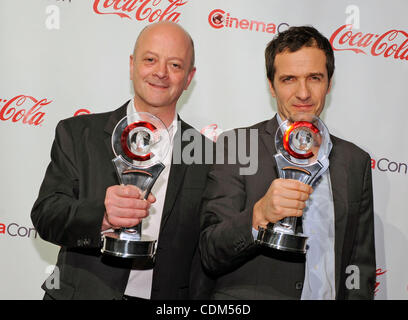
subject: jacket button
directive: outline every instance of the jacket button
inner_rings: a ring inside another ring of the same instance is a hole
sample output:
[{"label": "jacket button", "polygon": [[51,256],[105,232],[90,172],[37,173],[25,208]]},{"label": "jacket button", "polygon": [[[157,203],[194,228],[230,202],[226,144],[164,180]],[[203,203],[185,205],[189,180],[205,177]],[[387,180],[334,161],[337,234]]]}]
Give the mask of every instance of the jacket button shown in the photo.
[{"label": "jacket button", "polygon": [[303,288],[303,283],[299,281],[300,282],[296,282],[295,285],[296,290],[302,290]]}]

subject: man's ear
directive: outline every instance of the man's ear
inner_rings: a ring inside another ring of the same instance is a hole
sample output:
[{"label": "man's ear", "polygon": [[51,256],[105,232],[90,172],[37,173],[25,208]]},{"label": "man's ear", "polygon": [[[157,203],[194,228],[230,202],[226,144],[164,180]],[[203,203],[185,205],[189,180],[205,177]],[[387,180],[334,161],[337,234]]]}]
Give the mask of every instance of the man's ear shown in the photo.
[{"label": "man's ear", "polygon": [[129,68],[130,76],[130,80],[133,80],[133,55],[134,54],[130,55],[129,62]]},{"label": "man's ear", "polygon": [[268,79],[269,88],[271,93],[274,98],[276,98],[276,97],[275,88],[274,90],[272,82]]},{"label": "man's ear", "polygon": [[196,67],[193,67],[191,71],[190,71],[188,75],[186,84],[184,88],[184,90],[187,90],[194,76],[196,71]]},{"label": "man's ear", "polygon": [[332,79],[330,79],[328,87],[326,94],[327,94],[331,91],[332,85]]}]

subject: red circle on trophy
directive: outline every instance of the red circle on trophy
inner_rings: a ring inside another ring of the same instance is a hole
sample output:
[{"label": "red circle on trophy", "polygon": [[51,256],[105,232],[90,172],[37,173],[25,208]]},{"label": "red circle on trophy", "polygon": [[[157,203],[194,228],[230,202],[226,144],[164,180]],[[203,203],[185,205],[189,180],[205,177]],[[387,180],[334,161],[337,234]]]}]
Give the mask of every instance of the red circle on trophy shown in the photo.
[{"label": "red circle on trophy", "polygon": [[123,161],[130,165],[135,165],[139,167],[147,168],[165,160],[171,145],[169,132],[164,124],[160,119],[149,113],[143,112],[135,112],[127,115],[120,120],[116,125],[113,131],[111,141],[113,151],[116,157],[121,156]]},{"label": "red circle on trophy", "polygon": [[[283,139],[283,144],[284,148],[289,154],[295,158],[300,159],[308,159],[314,156],[313,152],[309,151],[314,144],[314,140],[313,136],[319,133],[319,129],[313,124],[309,122],[305,121],[297,121],[292,124],[285,132]],[[299,151],[295,151],[295,149]]]},{"label": "red circle on trophy", "polygon": [[[144,121],[140,121],[129,124],[123,131],[121,135],[121,143],[122,149],[126,155],[128,157],[133,160],[140,161],[145,161],[150,159],[154,154],[150,152],[143,154],[143,150],[148,150],[149,143],[151,138],[149,131],[152,132],[156,130],[156,127],[152,124],[148,122]],[[134,139],[133,143],[135,144],[137,150],[141,151],[141,154],[135,154],[129,147],[129,143],[132,143],[133,138]],[[138,128],[141,128],[142,130],[133,131]],[[130,133],[134,135],[129,138]]]}]

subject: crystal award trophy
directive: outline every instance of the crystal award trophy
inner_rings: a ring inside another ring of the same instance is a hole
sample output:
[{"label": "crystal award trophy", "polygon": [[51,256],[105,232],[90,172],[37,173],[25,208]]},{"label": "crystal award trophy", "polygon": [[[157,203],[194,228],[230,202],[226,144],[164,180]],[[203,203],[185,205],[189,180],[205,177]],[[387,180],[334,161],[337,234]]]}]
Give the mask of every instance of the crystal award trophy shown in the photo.
[{"label": "crystal award trophy", "polygon": [[[146,200],[158,177],[165,167],[163,163],[170,146],[170,137],[166,127],[161,120],[149,113],[143,112],[136,112],[121,119],[115,127],[112,137],[112,145],[113,151],[116,157],[112,160],[118,176],[120,184],[125,185],[133,185],[137,187],[141,190],[142,196]],[[118,257],[127,258],[140,258],[153,259],[157,240],[148,235],[142,233],[142,221],[134,227],[116,229],[112,232],[107,232],[103,234],[103,240],[102,253]]]},{"label": "crystal award trophy", "polygon": [[[328,149],[329,133],[327,128],[324,124],[318,117],[309,115],[302,115],[285,121],[281,124],[276,133],[275,138],[275,146],[278,153],[274,155],[277,164],[278,172],[280,178],[298,180],[306,184],[311,185],[318,179],[328,166],[328,155],[330,151]],[[287,217],[273,224],[270,222],[266,228],[259,227],[257,243],[271,247],[275,249],[303,254],[306,253],[306,244],[307,236],[301,233],[296,232],[297,217]]]}]

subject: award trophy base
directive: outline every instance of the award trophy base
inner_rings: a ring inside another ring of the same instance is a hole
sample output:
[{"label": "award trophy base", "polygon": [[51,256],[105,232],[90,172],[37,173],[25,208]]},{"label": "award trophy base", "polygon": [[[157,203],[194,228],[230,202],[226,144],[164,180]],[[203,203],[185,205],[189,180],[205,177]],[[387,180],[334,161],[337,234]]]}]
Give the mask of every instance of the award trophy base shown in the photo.
[{"label": "award trophy base", "polygon": [[304,254],[306,253],[306,242],[308,238],[304,235],[300,233],[291,233],[275,230],[271,228],[265,228],[259,227],[258,237],[256,242],[278,250]]},{"label": "award trophy base", "polygon": [[131,239],[133,238],[128,236],[123,236],[124,232],[119,230],[113,232],[105,233],[103,237],[103,243],[102,252],[107,254],[113,256],[124,258],[142,258],[153,259],[155,252],[155,246],[157,241],[146,235],[141,236],[136,239]]}]

